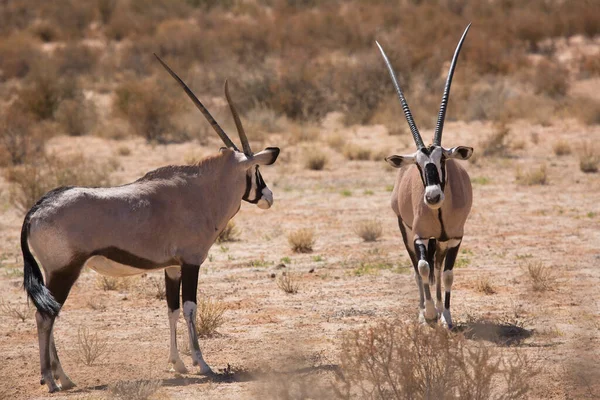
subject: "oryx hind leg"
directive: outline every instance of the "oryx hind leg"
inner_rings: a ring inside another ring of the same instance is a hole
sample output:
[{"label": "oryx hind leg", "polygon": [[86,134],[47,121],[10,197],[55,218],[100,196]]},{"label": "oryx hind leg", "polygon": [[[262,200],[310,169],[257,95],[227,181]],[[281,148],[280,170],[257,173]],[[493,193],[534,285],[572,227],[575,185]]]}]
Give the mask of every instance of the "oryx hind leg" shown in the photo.
[{"label": "oryx hind leg", "polygon": [[443,279],[445,292],[444,307],[442,313],[442,323],[450,329],[453,327],[452,317],[450,311],[450,304],[451,290],[453,282],[453,269],[459,250],[462,238],[456,238],[458,239],[453,239],[448,242],[448,248],[445,260]]},{"label": "oryx hind leg", "polygon": [[[55,381],[55,377],[59,380],[63,389],[68,389],[74,387],[75,385],[64,371],[60,363],[54,342],[53,333],[54,322],[56,317],[44,316],[36,311],[36,319],[38,334],[40,357],[41,378],[40,383],[48,386],[49,392],[57,392],[59,388]],[[48,274],[46,286],[56,301],[63,305],[73,285],[79,276],[85,260],[86,259],[78,258],[67,266],[59,269],[54,270]]]},{"label": "oryx hind leg", "polygon": [[191,355],[192,355],[193,365],[198,365],[200,368],[199,374],[206,375],[213,373],[211,369],[204,360],[199,345],[196,324],[197,296],[197,288],[199,269],[199,265],[193,265],[185,264],[181,266],[182,278],[182,293],[184,317],[188,328],[189,339]]},{"label": "oryx hind leg", "polygon": [[188,371],[180,357],[177,346],[177,324],[180,313],[180,298],[181,276],[181,268],[177,266],[178,267],[169,267],[165,269],[165,280],[166,298],[168,306],[168,312],[170,331],[170,347],[169,362],[173,365],[173,369],[180,373],[187,373]]}]

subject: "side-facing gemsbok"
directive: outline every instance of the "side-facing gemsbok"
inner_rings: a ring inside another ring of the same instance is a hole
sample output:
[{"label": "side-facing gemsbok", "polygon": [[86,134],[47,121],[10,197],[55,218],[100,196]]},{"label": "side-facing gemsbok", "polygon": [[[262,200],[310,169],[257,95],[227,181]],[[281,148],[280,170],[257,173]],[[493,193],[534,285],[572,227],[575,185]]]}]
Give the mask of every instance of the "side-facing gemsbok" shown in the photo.
[{"label": "side-facing gemsbok", "polygon": [[[388,163],[399,170],[392,194],[391,205],[398,218],[399,227],[407,250],[415,270],[415,278],[420,292],[420,318],[431,321],[441,317],[442,323],[451,328],[450,297],[453,280],[453,268],[463,236],[465,223],[472,205],[472,190],[468,173],[454,160],[466,160],[471,157],[473,151],[471,147],[458,146],[448,149],[441,146],[442,134],[453,74],[459,53],[470,26],[470,23],[463,33],[453,56],[445,86],[432,145],[425,146],[402,91],[397,81],[395,73],[382,47],[377,43],[395,87],[417,148],[415,153],[403,156],[395,155],[385,158]],[[436,305],[434,305],[430,289],[436,281]],[[443,282],[445,291],[444,303],[442,303],[442,266],[444,262]]]},{"label": "side-facing gemsbok", "polygon": [[[133,183],[107,188],[62,187],[52,190],[40,199],[25,216],[21,236],[21,243],[24,260],[24,287],[37,309],[36,318],[38,333],[41,370],[41,384],[47,384],[50,392],[58,391],[57,378],[63,390],[75,386],[61,367],[53,336],[54,321],[85,264],[104,275],[121,276],[139,274],[150,270],[165,269],[166,294],[170,329],[170,361],[179,373],[187,371],[178,353],[176,339],[176,326],[180,311],[180,287],[182,296],[184,317],[188,328],[193,365],[199,365],[201,375],[211,373],[211,369],[203,359],[196,331],[196,295],[199,269],[213,243],[231,218],[239,211],[242,199],[266,210],[273,204],[273,196],[261,176],[258,165],[272,165],[278,157],[279,148],[271,147],[253,155],[236,109],[230,98],[226,81],[225,92],[243,147],[240,151],[183,81],[157,56],[163,66],[179,84],[203,114],[226,145],[218,154],[193,165],[163,167],[148,173]],[[29,245],[45,271],[46,284]]]}]

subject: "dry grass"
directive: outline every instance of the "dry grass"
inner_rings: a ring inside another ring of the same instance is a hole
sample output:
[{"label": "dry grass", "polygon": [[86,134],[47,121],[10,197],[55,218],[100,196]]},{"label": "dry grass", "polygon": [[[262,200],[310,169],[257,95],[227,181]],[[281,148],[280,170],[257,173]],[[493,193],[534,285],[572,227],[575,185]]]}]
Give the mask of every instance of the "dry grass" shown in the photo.
[{"label": "dry grass", "polygon": [[12,107],[4,112],[0,112],[0,129],[2,133],[0,135],[0,151],[5,154],[6,161],[1,163],[5,165],[18,165],[39,157],[43,152],[47,137],[41,133],[40,129],[34,129],[34,123],[30,116],[17,107]]},{"label": "dry grass", "polygon": [[32,316],[34,312],[34,309],[30,308],[28,303],[11,303],[6,301],[2,298],[0,301],[0,315],[21,320],[23,322]]},{"label": "dry grass", "polygon": [[571,148],[568,142],[564,140],[558,140],[560,141],[555,142],[553,146],[553,150],[554,154],[558,156],[562,156],[571,154]]},{"label": "dry grass", "polygon": [[239,240],[239,236],[240,234],[239,230],[236,226],[235,222],[233,220],[229,220],[225,228],[220,232],[216,240],[217,243],[230,242]]},{"label": "dry grass", "polygon": [[485,277],[480,277],[476,282],[476,284],[475,288],[477,292],[482,293],[487,295],[491,295],[496,293],[496,291],[489,278]]},{"label": "dry grass", "polygon": [[493,133],[479,146],[481,147],[483,156],[506,156],[508,153],[508,135],[510,134],[510,130],[504,123],[499,125],[495,126]]},{"label": "dry grass", "polygon": [[224,314],[227,309],[226,305],[216,300],[205,298],[200,300],[197,306],[197,332],[200,337],[207,337],[214,336],[217,329],[223,325],[224,321]]},{"label": "dry grass", "polygon": [[97,361],[104,356],[108,346],[108,342],[107,339],[101,338],[98,337],[97,333],[90,333],[89,329],[82,324],[78,329],[76,358],[82,363],[88,366],[92,365]]},{"label": "dry grass", "polygon": [[291,294],[296,294],[300,287],[300,283],[297,275],[288,269],[285,270],[287,271],[283,271],[282,274],[277,277],[276,281],[277,285],[280,289],[286,293]]},{"label": "dry grass", "polygon": [[117,150],[118,155],[126,157],[130,155],[131,155],[131,149],[127,146],[120,146]]},{"label": "dry grass", "polygon": [[166,291],[165,282],[164,278],[150,278],[148,284],[152,297],[159,300],[166,300]]},{"label": "dry grass", "polygon": [[524,172],[518,167],[516,173],[515,178],[517,183],[521,185],[533,186],[534,185],[544,185],[548,183],[548,179],[546,166],[547,165],[543,164],[536,168],[531,168]]},{"label": "dry grass", "polygon": [[309,253],[313,251],[313,247],[315,243],[315,237],[313,229],[304,228],[288,233],[287,237],[289,245],[294,252],[299,253]]},{"label": "dry grass", "polygon": [[545,291],[551,288],[555,280],[555,278],[552,269],[543,265],[541,262],[535,262],[527,265],[527,273],[532,285],[534,291]]},{"label": "dry grass", "polygon": [[593,143],[588,143],[583,146],[579,152],[579,166],[581,171],[587,173],[594,173],[598,172],[599,167],[600,163],[600,155]]},{"label": "dry grass", "polygon": [[327,155],[317,150],[310,150],[306,156],[305,161],[305,165],[307,169],[318,171],[323,170],[326,165],[328,161]]},{"label": "dry grass", "polygon": [[104,291],[108,291],[127,290],[130,288],[131,284],[130,278],[124,277],[115,277],[98,274],[96,278],[96,283],[98,287]]},{"label": "dry grass", "polygon": [[382,236],[383,232],[383,228],[381,222],[377,220],[373,219],[359,221],[354,227],[354,232],[361,238],[366,242],[374,242],[378,240]]},{"label": "dry grass", "polygon": [[461,335],[456,335],[440,327],[432,327],[395,321],[379,323],[373,327],[355,331],[345,336],[342,346],[340,369],[335,386],[337,398],[402,399],[420,398],[443,399],[518,399],[526,397],[530,389],[530,380],[538,372],[526,356],[516,351],[503,354],[494,348],[479,343],[469,342]]},{"label": "dry grass", "polygon": [[343,152],[344,156],[349,160],[360,160],[364,161],[366,160],[370,160],[371,156],[371,149],[354,144],[349,143],[344,147]]},{"label": "dry grass", "polygon": [[120,381],[113,384],[109,385],[108,390],[112,398],[116,399],[131,400],[147,400],[153,397],[158,392],[162,385],[161,380],[144,380],[142,381]]}]

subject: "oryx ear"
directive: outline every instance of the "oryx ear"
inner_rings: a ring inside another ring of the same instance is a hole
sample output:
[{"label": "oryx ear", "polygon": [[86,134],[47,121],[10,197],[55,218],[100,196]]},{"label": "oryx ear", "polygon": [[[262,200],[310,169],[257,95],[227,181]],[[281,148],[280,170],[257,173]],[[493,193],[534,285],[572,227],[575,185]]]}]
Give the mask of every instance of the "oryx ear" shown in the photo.
[{"label": "oryx ear", "polygon": [[445,152],[446,157],[458,160],[467,160],[472,156],[473,152],[473,148],[471,147],[462,146],[458,146],[450,149],[446,151]]},{"label": "oryx ear", "polygon": [[401,156],[399,155],[393,155],[391,156],[385,158],[385,159],[392,167],[396,168],[400,168],[407,165],[414,164],[415,162],[415,157],[412,155]]},{"label": "oryx ear", "polygon": [[268,147],[262,151],[257,153],[253,155],[252,160],[253,164],[264,165],[269,165],[273,164],[276,160],[281,150],[277,147]]}]

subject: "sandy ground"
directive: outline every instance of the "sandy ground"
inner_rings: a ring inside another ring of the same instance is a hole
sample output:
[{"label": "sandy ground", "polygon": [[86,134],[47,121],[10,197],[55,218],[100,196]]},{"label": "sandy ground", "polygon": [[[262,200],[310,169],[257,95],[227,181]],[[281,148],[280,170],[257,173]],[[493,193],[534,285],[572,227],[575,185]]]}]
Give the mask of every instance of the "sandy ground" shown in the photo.
[{"label": "sandy ground", "polygon": [[[239,241],[214,245],[200,274],[199,293],[227,304],[225,320],[217,336],[200,340],[206,361],[217,370],[229,365],[252,372],[271,368],[271,377],[288,370],[285,380],[302,379],[308,375],[325,384],[334,378],[329,368],[339,362],[341,337],[346,331],[367,326],[383,318],[394,318],[408,308],[415,319],[418,294],[389,200],[396,172],[383,161],[346,161],[343,155],[327,146],[327,138],[337,135],[386,155],[414,151],[409,136],[389,136],[383,126],[344,128],[331,119],[321,127],[319,143],[288,143],[283,135],[268,135],[264,145],[282,146],[281,158],[274,166],[262,168],[264,178],[275,194],[275,205],[267,212],[245,203],[234,220],[241,231]],[[478,158],[476,163],[464,162],[474,183],[474,202],[455,273],[452,310],[455,321],[464,325],[474,318],[519,324],[533,334],[516,345],[542,369],[534,380],[530,398],[578,399],[600,397],[600,295],[597,287],[600,282],[600,176],[579,171],[577,152],[557,158],[551,150],[557,140],[567,140],[574,149],[600,137],[600,127],[584,127],[572,121],[557,121],[546,127],[521,123],[510,124],[510,138],[515,146],[509,158]],[[159,398],[262,398],[273,390],[264,379],[235,379],[217,382],[193,374],[182,376],[169,372],[167,302],[154,298],[153,281],[162,278],[162,271],[135,278],[115,292],[100,289],[97,274],[87,268],[73,289],[56,325],[55,336],[63,367],[79,386],[74,390],[49,396],[46,386],[39,386],[39,360],[35,320],[30,316],[24,322],[4,314],[0,320],[0,396],[9,399],[44,398],[104,398],[107,386],[122,380],[164,380]],[[79,151],[100,161],[116,157],[121,166],[113,178],[123,184],[162,164],[182,164],[186,158],[217,152],[217,141],[203,147],[192,143],[152,147],[137,139],[114,141],[92,137],[73,138],[59,137],[52,140],[50,148],[62,154]],[[0,291],[4,303],[24,305],[19,237],[23,215],[9,205],[6,182],[0,181],[3,189],[0,225],[1,260]],[[477,153],[480,142],[492,132],[491,124],[448,122],[444,134],[444,146],[473,145]],[[77,361],[77,332],[80,325],[89,328],[109,344],[103,358],[90,367]],[[292,253],[285,234],[299,228],[314,228],[317,240],[312,255]],[[271,274],[282,274],[276,267],[283,260],[300,279],[300,290],[295,296],[281,292]],[[551,269],[554,279],[548,291],[533,292],[526,266],[538,262]],[[354,233],[355,224],[369,218],[377,218],[385,228],[381,240],[366,244]],[[549,184],[541,186],[521,186],[514,181],[517,167],[525,172],[546,164]],[[305,153],[316,145],[330,156],[325,171],[308,171],[304,166]],[[361,263],[392,263],[395,268],[355,274]],[[477,290],[477,281],[487,277],[497,293],[488,295]],[[118,147],[129,146],[132,155],[118,156]],[[180,344],[185,342],[183,318],[179,322]],[[184,362],[193,371],[189,355],[183,355]]]}]

